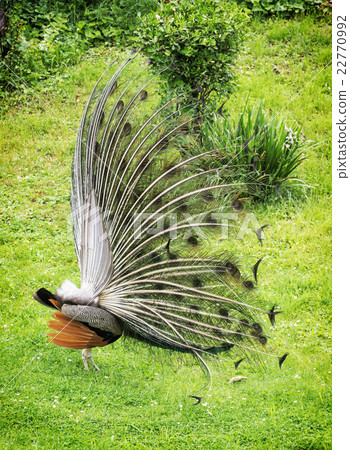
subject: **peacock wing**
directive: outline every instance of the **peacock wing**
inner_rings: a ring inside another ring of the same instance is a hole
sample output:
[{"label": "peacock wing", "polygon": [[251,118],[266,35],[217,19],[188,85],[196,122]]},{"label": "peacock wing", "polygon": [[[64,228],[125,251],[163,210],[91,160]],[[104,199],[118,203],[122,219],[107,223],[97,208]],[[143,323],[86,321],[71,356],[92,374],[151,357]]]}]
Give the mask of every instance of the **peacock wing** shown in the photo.
[{"label": "peacock wing", "polygon": [[99,347],[105,346],[113,342],[113,339],[100,336],[84,324],[65,315],[61,312],[55,312],[52,316],[53,319],[49,322],[48,327],[52,329],[55,333],[48,333],[48,337],[49,341],[56,345],[68,348],[81,349]]}]

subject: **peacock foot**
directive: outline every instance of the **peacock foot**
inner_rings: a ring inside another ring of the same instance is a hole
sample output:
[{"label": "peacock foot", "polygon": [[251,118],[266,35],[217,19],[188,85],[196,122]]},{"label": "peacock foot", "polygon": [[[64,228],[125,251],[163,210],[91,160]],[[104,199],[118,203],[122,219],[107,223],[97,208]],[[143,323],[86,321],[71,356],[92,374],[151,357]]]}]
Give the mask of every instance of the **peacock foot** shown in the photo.
[{"label": "peacock foot", "polygon": [[88,349],[83,349],[82,354],[82,358],[84,365],[85,370],[89,370],[87,360],[89,360],[91,364],[95,367],[96,371],[100,371],[100,370],[92,358],[92,349],[90,348],[86,348]]}]

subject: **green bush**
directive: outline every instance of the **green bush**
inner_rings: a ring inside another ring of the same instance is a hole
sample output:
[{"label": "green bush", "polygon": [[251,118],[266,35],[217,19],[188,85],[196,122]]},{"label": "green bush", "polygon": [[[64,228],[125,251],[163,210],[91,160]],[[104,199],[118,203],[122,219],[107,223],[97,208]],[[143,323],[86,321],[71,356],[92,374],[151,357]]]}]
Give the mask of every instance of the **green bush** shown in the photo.
[{"label": "green bush", "polygon": [[136,28],[141,15],[153,10],[158,6],[158,0],[117,0],[111,1],[103,0],[91,1],[75,0],[71,2],[44,0],[20,2],[16,1],[3,1],[2,6],[6,14],[6,26],[4,35],[1,40],[0,81],[0,93],[35,83],[55,73],[62,71],[67,66],[76,63],[84,52],[89,48],[103,45],[114,46],[128,43]]},{"label": "green bush", "polygon": [[[141,19],[141,24],[136,33],[136,42],[143,47],[143,51],[149,59],[154,71],[159,74],[163,92],[183,87],[193,93],[191,100],[197,99],[204,103],[217,95],[226,96],[233,92],[236,78],[234,64],[244,37],[249,15],[235,4],[219,0],[185,0],[183,1],[173,1],[161,4],[160,8]],[[168,70],[161,72],[167,66]]]},{"label": "green bush", "polygon": [[223,182],[234,183],[239,182],[243,185],[242,190],[255,198],[262,198],[275,192],[279,193],[281,185],[285,187],[292,184],[284,182],[296,180],[290,176],[296,168],[305,158],[304,150],[307,143],[301,133],[301,127],[296,125],[288,127],[284,119],[279,119],[272,113],[272,117],[263,112],[263,105],[259,104],[253,108],[246,106],[239,116],[237,123],[233,123],[231,119],[215,115],[214,120],[206,120],[201,127],[202,142],[184,152],[192,155],[204,151],[214,151],[205,162],[201,161],[202,169],[217,168],[217,175]]},{"label": "green bush", "polygon": [[265,15],[274,13],[283,14],[305,12],[313,12],[319,9],[322,3],[324,3],[326,7],[331,8],[328,1],[322,0],[233,0],[239,5],[248,8],[252,11],[258,13]]}]

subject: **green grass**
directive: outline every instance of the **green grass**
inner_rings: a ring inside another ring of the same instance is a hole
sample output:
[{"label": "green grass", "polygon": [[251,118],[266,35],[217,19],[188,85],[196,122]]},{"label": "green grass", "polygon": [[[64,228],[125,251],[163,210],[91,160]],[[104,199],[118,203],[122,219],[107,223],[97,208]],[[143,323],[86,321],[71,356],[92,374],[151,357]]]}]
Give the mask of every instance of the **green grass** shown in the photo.
[{"label": "green grass", "polygon": [[[195,394],[205,381],[200,369],[189,360],[129,343],[118,342],[94,353],[101,372],[84,372],[79,351],[58,348],[46,344],[46,325],[52,313],[31,299],[32,292],[43,286],[53,290],[66,278],[78,283],[79,277],[69,222],[70,167],[76,130],[88,93],[112,54],[98,54],[66,72],[66,76],[48,83],[46,88],[20,98],[2,119],[0,134],[1,158],[0,312],[1,324],[0,448],[111,448],[316,449],[331,448],[331,355],[331,227],[330,94],[331,68],[322,69],[330,60],[330,27],[309,17],[301,20],[253,22],[245,51],[239,62],[241,88],[229,104],[232,116],[249,93],[252,101],[265,99],[265,107],[278,111],[289,120],[296,120],[303,128],[306,138],[322,143],[308,151],[308,159],[301,164],[296,175],[313,188],[301,188],[295,194],[249,206],[261,224],[269,223],[262,248],[251,231],[243,241],[218,241],[214,246],[236,249],[248,258],[243,260],[249,268],[258,257],[265,256],[260,269],[259,297],[265,305],[278,304],[285,313],[278,316],[278,328],[269,330],[273,351],[280,355],[286,350],[290,354],[281,372],[276,360],[269,360],[266,370],[251,368],[243,363],[237,372],[228,361],[213,365],[214,381],[211,397],[206,397],[201,405],[193,407],[188,395]],[[238,374],[248,376],[242,383],[228,384],[227,380]]]}]

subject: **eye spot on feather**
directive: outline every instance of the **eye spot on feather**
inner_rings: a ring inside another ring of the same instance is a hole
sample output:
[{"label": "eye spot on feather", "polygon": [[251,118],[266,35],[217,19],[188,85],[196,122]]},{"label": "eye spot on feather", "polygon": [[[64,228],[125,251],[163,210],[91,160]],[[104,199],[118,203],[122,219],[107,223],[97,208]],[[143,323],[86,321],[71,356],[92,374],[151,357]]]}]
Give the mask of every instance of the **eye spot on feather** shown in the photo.
[{"label": "eye spot on feather", "polygon": [[139,250],[135,255],[136,260],[137,259],[144,255],[144,251],[143,250]]},{"label": "eye spot on feather", "polygon": [[199,318],[199,316],[201,312],[200,308],[198,306],[194,305],[190,305],[190,309],[192,313],[195,316],[193,317]]},{"label": "eye spot on feather", "polygon": [[187,240],[188,243],[193,246],[197,246],[198,245],[198,241],[197,237],[193,236],[190,236]]},{"label": "eye spot on feather", "polygon": [[234,347],[235,344],[228,342],[224,341],[223,343],[222,341],[222,348],[226,350],[228,350]]},{"label": "eye spot on feather", "polygon": [[156,263],[161,261],[161,257],[158,252],[154,251],[155,252],[152,252],[150,256],[152,261],[152,262]]},{"label": "eye spot on feather", "polygon": [[204,196],[202,196],[205,201],[209,202],[213,200],[214,198],[213,194],[211,192],[207,192],[202,195]]},{"label": "eye spot on feather", "polygon": [[139,165],[140,169],[145,169],[149,163],[149,160],[150,159],[146,158],[142,160]]},{"label": "eye spot on feather", "polygon": [[233,209],[238,212],[241,212],[244,208],[243,202],[239,200],[235,200],[232,205]]},{"label": "eye spot on feather", "polygon": [[227,271],[233,276],[238,279],[240,278],[240,272],[237,267],[237,266],[230,262],[227,262],[225,268],[226,266]]},{"label": "eye spot on feather", "polygon": [[147,91],[146,90],[142,90],[140,94],[140,100],[142,101],[146,99],[148,95]]},{"label": "eye spot on feather", "polygon": [[266,345],[267,344],[267,340],[266,336],[261,335],[261,336],[258,337],[259,342],[263,345]]},{"label": "eye spot on feather", "polygon": [[169,139],[165,137],[164,138],[158,141],[157,143],[157,147],[159,150],[163,150],[167,148],[169,144]]},{"label": "eye spot on feather", "polygon": [[162,204],[162,197],[159,197],[155,199],[153,203],[155,206],[161,206]]},{"label": "eye spot on feather", "polygon": [[202,286],[202,281],[197,277],[195,277],[192,282],[193,286],[197,288],[203,287]]},{"label": "eye spot on feather", "polygon": [[122,161],[121,159],[120,165],[119,163],[120,169],[118,170],[123,171],[124,171],[126,167],[127,163],[124,159]]},{"label": "eye spot on feather", "polygon": [[116,108],[118,113],[119,113],[123,110],[124,106],[124,103],[121,99],[119,102],[118,100],[117,106]]},{"label": "eye spot on feather", "polygon": [[100,115],[99,125],[101,126],[104,120],[105,116],[105,114],[103,110]]},{"label": "eye spot on feather", "polygon": [[229,316],[229,312],[228,310],[224,308],[220,308],[219,311],[219,315],[223,317],[224,318],[228,318]]},{"label": "eye spot on feather", "polygon": [[187,211],[188,207],[186,203],[182,203],[176,208],[180,211],[178,212],[182,212],[182,213]]},{"label": "eye spot on feather", "polygon": [[248,290],[252,290],[254,287],[254,283],[252,281],[248,280],[247,280],[243,282],[244,287],[248,289]]},{"label": "eye spot on feather", "polygon": [[128,136],[131,132],[131,130],[132,128],[130,123],[129,122],[125,123],[125,124],[123,128],[122,133],[124,136]]},{"label": "eye spot on feather", "polygon": [[162,290],[164,289],[164,285],[160,283],[158,283],[154,285],[155,289],[158,290]]},{"label": "eye spot on feather", "polygon": [[261,333],[263,331],[261,325],[257,323],[256,323],[252,325],[252,327],[254,331],[254,332],[259,333]]}]

